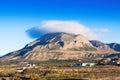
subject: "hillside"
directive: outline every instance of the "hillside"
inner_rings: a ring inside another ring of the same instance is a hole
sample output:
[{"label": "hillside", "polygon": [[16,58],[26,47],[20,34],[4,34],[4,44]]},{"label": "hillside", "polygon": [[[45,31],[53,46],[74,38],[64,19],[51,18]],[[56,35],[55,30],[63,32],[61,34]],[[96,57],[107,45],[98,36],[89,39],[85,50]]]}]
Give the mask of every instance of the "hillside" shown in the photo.
[{"label": "hillside", "polygon": [[44,35],[40,38],[32,42],[28,43],[25,47],[21,49],[7,54],[2,57],[1,60],[9,61],[10,60],[18,60],[22,61],[26,60],[30,61],[28,60],[35,60],[44,61],[52,59],[63,60],[71,60],[69,59],[75,60],[82,59],[86,59],[91,58],[89,59],[99,58],[103,56],[103,54],[113,53],[116,52],[107,45],[99,41],[90,41],[86,39],[86,38],[81,35],[77,35],[68,33],[61,32],[57,32],[55,33],[49,33]]},{"label": "hillside", "polygon": [[91,40],[90,42],[93,46],[97,48],[97,50],[101,52],[102,53],[103,52],[107,52],[108,50],[108,53],[112,53],[113,52],[114,54],[114,51],[117,51],[113,48],[112,48],[107,44],[97,40]]},{"label": "hillside", "polygon": [[[57,32],[59,33],[50,33],[46,34],[39,39],[36,40],[26,45],[23,49],[9,53],[3,56],[2,59],[5,60],[41,60],[58,59],[67,59],[74,58],[75,55],[76,57],[76,53],[82,53],[78,51],[95,51],[96,49],[96,48],[92,46],[92,45],[87,39],[80,35],[76,35],[68,33],[63,33]],[[74,56],[72,55],[70,55],[74,53],[74,51],[76,51]]]},{"label": "hillside", "polygon": [[111,43],[106,45],[108,45],[108,46],[116,51],[120,51],[120,44],[116,43]]}]

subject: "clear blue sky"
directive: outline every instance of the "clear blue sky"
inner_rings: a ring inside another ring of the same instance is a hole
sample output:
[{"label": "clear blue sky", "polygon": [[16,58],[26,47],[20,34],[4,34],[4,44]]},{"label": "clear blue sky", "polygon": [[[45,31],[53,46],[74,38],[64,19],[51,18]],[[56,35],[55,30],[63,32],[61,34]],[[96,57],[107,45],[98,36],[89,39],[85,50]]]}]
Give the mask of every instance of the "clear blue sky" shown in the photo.
[{"label": "clear blue sky", "polygon": [[120,32],[120,0],[0,0],[0,55],[6,54],[6,53],[17,50],[23,47],[28,43],[34,40],[34,39],[28,37],[25,31],[33,27],[38,26],[39,26],[42,21],[47,20],[54,20],[69,21],[73,20],[77,21],[91,29],[99,29],[106,28],[110,30],[100,37],[98,39],[102,41],[107,43],[111,42],[115,42],[120,43],[120,36],[119,38]]}]

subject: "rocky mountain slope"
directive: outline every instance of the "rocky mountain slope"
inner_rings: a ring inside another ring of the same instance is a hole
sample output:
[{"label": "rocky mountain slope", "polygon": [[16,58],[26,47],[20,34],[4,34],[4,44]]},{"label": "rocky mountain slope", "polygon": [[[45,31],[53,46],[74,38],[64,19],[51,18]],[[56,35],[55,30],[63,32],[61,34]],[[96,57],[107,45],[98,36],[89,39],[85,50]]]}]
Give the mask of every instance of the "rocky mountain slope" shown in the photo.
[{"label": "rocky mountain slope", "polygon": [[109,50],[120,51],[120,44],[116,43],[111,43],[107,44],[97,40],[92,40],[90,41],[93,46],[101,50]]},{"label": "rocky mountain slope", "polygon": [[110,47],[106,44],[100,41],[94,40],[92,40],[90,41],[92,45],[100,49],[106,49],[104,48],[110,49]]},{"label": "rocky mountain slope", "polygon": [[108,46],[116,51],[120,51],[120,44],[116,43],[111,43],[106,45],[108,45]]},{"label": "rocky mountain slope", "polygon": [[112,45],[110,46],[106,44],[99,41],[92,40],[92,41],[87,40],[86,38],[81,35],[77,35],[73,34],[60,32],[55,32],[57,33],[50,33],[46,34],[40,38],[32,42],[31,42],[24,47],[24,48],[7,54],[2,57],[1,60],[9,61],[10,60],[18,60],[22,61],[22,60],[24,61],[29,60],[27,61],[32,60],[36,60],[43,61],[53,59],[64,60],[75,59],[79,60],[77,59],[85,59],[89,58],[91,59],[100,58],[104,56],[103,54],[109,53],[113,53],[116,52],[112,49],[110,49],[114,47]]},{"label": "rocky mountain slope", "polygon": [[41,60],[58,59],[69,59],[78,58],[78,56],[79,56],[85,51],[94,51],[98,50],[94,47],[93,46],[88,40],[81,35],[76,35],[68,33],[63,33],[57,32],[59,33],[49,33],[41,37],[41,38],[34,41],[26,45],[23,49],[9,53],[3,56],[2,59],[3,60]]},{"label": "rocky mountain slope", "polygon": [[40,47],[40,49],[45,50],[43,49],[52,50],[57,50],[61,49],[66,50],[70,50],[74,48],[74,49],[79,50],[81,49],[79,48],[86,47],[94,47],[92,45],[87,39],[80,35],[76,35],[67,33],[49,33],[43,36],[39,39],[30,43],[25,46],[25,48],[31,48],[31,49],[36,47]]},{"label": "rocky mountain slope", "polygon": [[101,51],[102,52],[107,52],[108,50],[108,54],[110,52],[114,52],[115,50],[105,43],[102,42],[97,40],[92,40],[90,41],[93,46],[97,48],[97,50]]}]

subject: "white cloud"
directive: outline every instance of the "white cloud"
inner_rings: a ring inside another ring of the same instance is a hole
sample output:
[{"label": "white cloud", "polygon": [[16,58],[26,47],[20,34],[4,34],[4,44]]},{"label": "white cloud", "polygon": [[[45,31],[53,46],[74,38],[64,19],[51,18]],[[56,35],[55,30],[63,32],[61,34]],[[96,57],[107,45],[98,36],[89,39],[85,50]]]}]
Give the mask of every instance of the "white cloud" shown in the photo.
[{"label": "white cloud", "polygon": [[43,21],[41,25],[40,24],[39,29],[42,33],[44,30],[45,33],[52,32],[65,32],[69,33],[80,34],[84,36],[89,39],[97,39],[98,35],[94,32],[95,31],[83,25],[76,21],[63,21],[53,20],[49,20],[47,21]]}]

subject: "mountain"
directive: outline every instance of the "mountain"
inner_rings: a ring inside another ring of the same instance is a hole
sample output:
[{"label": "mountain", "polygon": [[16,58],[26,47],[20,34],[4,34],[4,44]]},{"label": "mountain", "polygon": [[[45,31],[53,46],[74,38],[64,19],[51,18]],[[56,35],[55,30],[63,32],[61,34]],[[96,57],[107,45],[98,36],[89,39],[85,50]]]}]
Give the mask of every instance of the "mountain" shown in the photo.
[{"label": "mountain", "polygon": [[120,51],[120,44],[116,43],[111,43],[107,44],[97,40],[91,40],[90,43],[99,50],[103,50],[114,51],[112,50],[116,51]]},{"label": "mountain", "polygon": [[94,40],[92,40],[90,41],[92,45],[100,49],[108,49],[109,48],[110,50],[110,47],[106,44],[100,41]]},{"label": "mountain", "polygon": [[114,49],[112,48],[108,45],[100,41],[96,40],[91,40],[90,43],[99,50],[109,50],[109,51]]},{"label": "mountain", "polygon": [[0,59],[3,60],[41,60],[39,61],[54,59],[64,60],[65,59],[77,59],[81,58],[81,56],[85,55],[87,51],[97,51],[97,50],[86,38],[81,35],[77,35],[73,34],[60,32],[55,32],[57,33],[50,33],[46,34],[40,38],[32,42],[31,42],[24,47],[24,48],[17,51],[12,52],[5,55]]},{"label": "mountain", "polygon": [[37,61],[35,60],[39,61],[54,60],[84,60],[86,61],[87,59],[90,60],[102,58],[106,56],[112,55],[112,53],[118,53],[119,50],[120,52],[120,44],[114,43],[107,44],[100,41],[94,40],[90,40],[90,41],[85,38],[85,37],[81,35],[77,35],[69,33],[60,32],[57,32],[53,33],[49,33],[44,35],[40,38],[32,42],[28,43],[25,47],[21,49],[7,54],[1,57],[0,60],[5,61],[17,60],[20,61],[30,61],[32,60]]},{"label": "mountain", "polygon": [[57,50],[61,49],[68,50],[73,49],[80,50],[80,48],[85,47],[94,47],[92,45],[87,39],[80,35],[76,35],[68,33],[63,33],[57,32],[59,33],[49,33],[43,36],[39,39],[30,43],[25,46],[25,48],[31,48],[31,49],[36,47],[38,46],[41,48],[39,49],[45,50],[43,49],[52,50]]},{"label": "mountain", "polygon": [[116,51],[120,51],[120,44],[116,43],[111,43],[106,45],[108,45],[108,46]]}]

